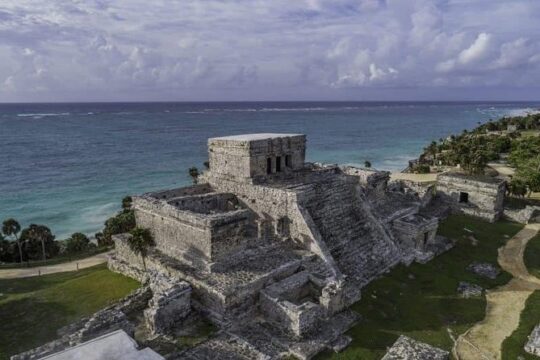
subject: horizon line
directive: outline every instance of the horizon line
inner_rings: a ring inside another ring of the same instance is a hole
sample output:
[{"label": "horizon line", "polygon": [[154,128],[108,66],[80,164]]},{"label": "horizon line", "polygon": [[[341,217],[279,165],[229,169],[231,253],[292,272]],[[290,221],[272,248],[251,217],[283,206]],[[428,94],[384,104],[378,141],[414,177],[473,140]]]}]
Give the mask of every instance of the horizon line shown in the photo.
[{"label": "horizon line", "polygon": [[21,102],[4,102],[0,101],[0,105],[20,105],[43,104],[138,104],[183,103],[187,104],[206,103],[536,103],[540,103],[540,99],[536,100],[492,100],[487,99],[483,100],[212,100],[208,101],[200,100],[145,100],[138,101],[136,100],[118,101],[43,101]]}]

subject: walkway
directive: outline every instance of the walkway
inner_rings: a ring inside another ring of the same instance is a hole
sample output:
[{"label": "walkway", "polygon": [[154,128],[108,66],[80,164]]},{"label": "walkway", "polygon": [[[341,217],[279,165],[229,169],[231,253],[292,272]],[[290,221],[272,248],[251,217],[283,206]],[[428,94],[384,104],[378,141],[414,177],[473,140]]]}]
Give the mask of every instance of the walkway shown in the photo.
[{"label": "walkway", "polygon": [[0,270],[0,279],[9,279],[29,277],[54,273],[72,271],[97,265],[102,263],[107,262],[108,256],[112,252],[105,252],[107,253],[102,253],[86,258],[68,262],[52,265],[37,267],[26,268],[8,269]]},{"label": "walkway", "polygon": [[503,269],[513,275],[513,279],[507,284],[486,293],[487,305],[485,318],[461,335],[454,346],[453,353],[456,359],[463,360],[475,360],[479,359],[492,360],[501,360],[501,344],[518,327],[521,313],[524,308],[527,298],[536,290],[540,290],[540,280],[528,273],[523,260],[523,254],[527,243],[540,229],[540,224],[529,224],[512,238],[499,251],[498,262]]}]

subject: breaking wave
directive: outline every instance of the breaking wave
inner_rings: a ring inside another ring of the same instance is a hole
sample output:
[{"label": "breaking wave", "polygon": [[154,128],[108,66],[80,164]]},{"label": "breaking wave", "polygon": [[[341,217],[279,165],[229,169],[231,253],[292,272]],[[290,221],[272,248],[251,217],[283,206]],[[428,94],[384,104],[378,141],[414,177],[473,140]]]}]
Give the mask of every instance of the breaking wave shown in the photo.
[{"label": "breaking wave", "polygon": [[532,107],[520,108],[497,108],[492,106],[488,108],[478,108],[476,109],[479,113],[490,116],[495,120],[496,119],[505,116],[512,116],[510,117],[519,116],[525,116],[540,113],[540,109],[530,108]]},{"label": "breaking wave", "polygon": [[64,112],[62,113],[20,113],[16,115],[19,117],[25,117],[40,118],[44,117],[61,116],[68,116],[72,114],[68,112]]}]

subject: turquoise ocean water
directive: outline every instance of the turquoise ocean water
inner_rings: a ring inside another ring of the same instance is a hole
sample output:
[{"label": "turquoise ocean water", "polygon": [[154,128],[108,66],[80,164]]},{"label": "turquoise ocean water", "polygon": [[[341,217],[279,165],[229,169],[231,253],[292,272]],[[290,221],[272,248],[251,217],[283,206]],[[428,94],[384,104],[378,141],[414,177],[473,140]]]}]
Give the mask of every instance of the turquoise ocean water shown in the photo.
[{"label": "turquoise ocean water", "polygon": [[308,140],[307,160],[362,165],[365,160],[370,160],[375,168],[390,170],[402,170],[409,159],[416,157],[429,141],[475,127],[477,123],[507,115],[517,115],[540,108],[540,103],[383,103],[265,102],[261,103],[125,103],[83,104],[0,104],[0,220],[14,216],[25,226],[31,223],[47,224],[60,239],[76,231],[92,234],[101,229],[104,220],[118,209],[121,198],[126,195],[189,184],[188,167],[195,166],[202,168],[206,157],[206,139],[214,136],[258,132],[273,132],[306,133]]}]

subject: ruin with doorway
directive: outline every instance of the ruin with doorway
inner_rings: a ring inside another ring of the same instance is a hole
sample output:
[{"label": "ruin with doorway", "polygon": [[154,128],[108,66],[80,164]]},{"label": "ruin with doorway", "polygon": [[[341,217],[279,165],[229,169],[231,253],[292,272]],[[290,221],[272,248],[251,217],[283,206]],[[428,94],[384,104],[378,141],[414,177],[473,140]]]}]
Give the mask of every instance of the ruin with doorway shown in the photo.
[{"label": "ruin with doorway", "polygon": [[504,180],[483,175],[467,175],[462,173],[452,172],[439,174],[437,177],[437,191],[441,199],[447,203],[454,212],[459,212],[482,218],[491,222],[498,220],[503,215],[506,184]]}]

